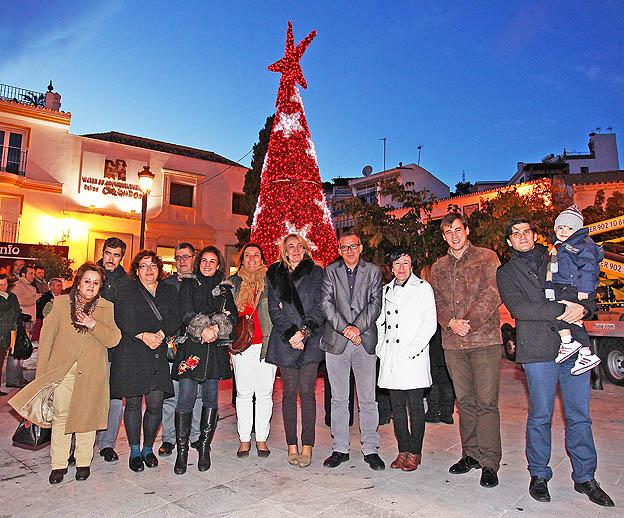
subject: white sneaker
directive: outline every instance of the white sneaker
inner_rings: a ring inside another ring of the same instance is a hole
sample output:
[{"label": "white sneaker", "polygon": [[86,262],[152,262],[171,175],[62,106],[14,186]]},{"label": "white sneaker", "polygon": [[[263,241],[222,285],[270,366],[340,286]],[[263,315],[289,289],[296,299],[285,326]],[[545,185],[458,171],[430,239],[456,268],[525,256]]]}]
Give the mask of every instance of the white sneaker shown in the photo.
[{"label": "white sneaker", "polygon": [[582,344],[575,340],[568,343],[561,342],[558,354],[555,360],[556,363],[560,363],[566,360],[582,348],[583,346]]},{"label": "white sneaker", "polygon": [[601,363],[600,358],[596,355],[592,353],[588,354],[584,354],[580,351],[574,365],[570,371],[572,375],[579,375],[584,373],[593,368]]}]

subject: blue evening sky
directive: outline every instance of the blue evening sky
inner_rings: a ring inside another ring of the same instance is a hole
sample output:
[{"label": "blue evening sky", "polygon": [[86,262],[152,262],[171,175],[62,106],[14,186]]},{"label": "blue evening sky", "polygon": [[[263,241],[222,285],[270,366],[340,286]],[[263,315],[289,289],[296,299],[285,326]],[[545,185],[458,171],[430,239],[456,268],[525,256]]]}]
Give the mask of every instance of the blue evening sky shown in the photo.
[{"label": "blue evening sky", "polygon": [[[433,2],[398,0],[280,2],[123,0],[66,2],[58,0],[0,1],[0,82],[43,92],[51,78],[62,97],[62,110],[72,111],[72,134],[115,131],[206,149],[237,160],[250,150],[267,116],[273,112],[280,76],[266,67],[283,56],[287,20],[292,20],[296,44],[314,29],[319,32],[300,62],[309,87],[301,92],[323,179],[361,175],[362,168],[369,163],[376,173],[384,167],[382,137],[387,138],[387,167],[416,161],[422,144],[421,165],[453,188],[464,169],[467,181],[508,179],[516,172],[516,161],[535,161],[552,152],[587,150],[588,132],[613,126],[622,156],[624,128],[624,4],[621,0],[500,2],[496,1]],[[241,162],[249,166],[251,155]]]}]

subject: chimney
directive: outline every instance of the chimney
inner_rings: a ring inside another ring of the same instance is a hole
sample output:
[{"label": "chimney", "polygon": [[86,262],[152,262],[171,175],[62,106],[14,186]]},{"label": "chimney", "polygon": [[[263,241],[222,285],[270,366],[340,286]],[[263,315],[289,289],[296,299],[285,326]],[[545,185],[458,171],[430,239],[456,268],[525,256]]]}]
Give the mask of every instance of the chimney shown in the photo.
[{"label": "chimney", "polygon": [[54,88],[51,80],[48,86],[45,99],[45,108],[55,111],[60,111],[61,103],[61,94],[53,92]]}]

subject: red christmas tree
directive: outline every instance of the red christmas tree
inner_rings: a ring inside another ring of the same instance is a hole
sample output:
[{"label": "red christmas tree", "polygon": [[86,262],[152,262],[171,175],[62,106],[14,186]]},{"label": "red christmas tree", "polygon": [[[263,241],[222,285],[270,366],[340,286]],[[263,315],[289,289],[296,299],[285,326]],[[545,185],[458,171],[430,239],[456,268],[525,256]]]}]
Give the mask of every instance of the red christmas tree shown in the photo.
[{"label": "red christmas tree", "polygon": [[277,111],[261,176],[260,192],[251,232],[251,240],[261,245],[269,264],[278,259],[280,240],[289,233],[297,233],[309,242],[315,260],[322,266],[329,264],[337,254],[337,241],[322,187],[315,150],[308,127],[301,98],[296,83],[306,89],[307,85],[299,63],[300,59],[317,32],[312,32],[295,47],[291,22],[288,22],[285,56],[267,68],[272,71],[282,73],[276,103]]}]

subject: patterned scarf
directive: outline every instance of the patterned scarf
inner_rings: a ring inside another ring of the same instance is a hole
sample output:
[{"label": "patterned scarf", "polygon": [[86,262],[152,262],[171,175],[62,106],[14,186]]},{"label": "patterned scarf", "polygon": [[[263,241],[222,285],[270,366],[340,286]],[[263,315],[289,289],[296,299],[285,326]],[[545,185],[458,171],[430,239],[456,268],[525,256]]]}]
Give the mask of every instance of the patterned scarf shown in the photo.
[{"label": "patterned scarf", "polygon": [[256,299],[260,297],[265,287],[265,278],[267,270],[267,266],[263,265],[252,271],[241,265],[237,273],[242,280],[241,287],[236,300],[236,304],[240,314],[245,310],[247,306],[253,307],[255,303]]},{"label": "patterned scarf", "polygon": [[69,292],[71,315],[71,321],[74,328],[80,333],[85,333],[89,330],[87,327],[77,324],[77,315],[82,312],[90,316],[92,315],[97,305],[97,301],[99,300],[99,294],[95,296],[92,300],[85,302],[79,292],[77,287],[73,287]]},{"label": "patterned scarf", "polygon": [[555,301],[555,295],[553,283],[553,274],[558,272],[558,265],[557,252],[561,245],[561,241],[557,241],[552,248],[550,252],[550,257],[548,265],[546,274],[545,291],[545,295],[548,300]]}]

